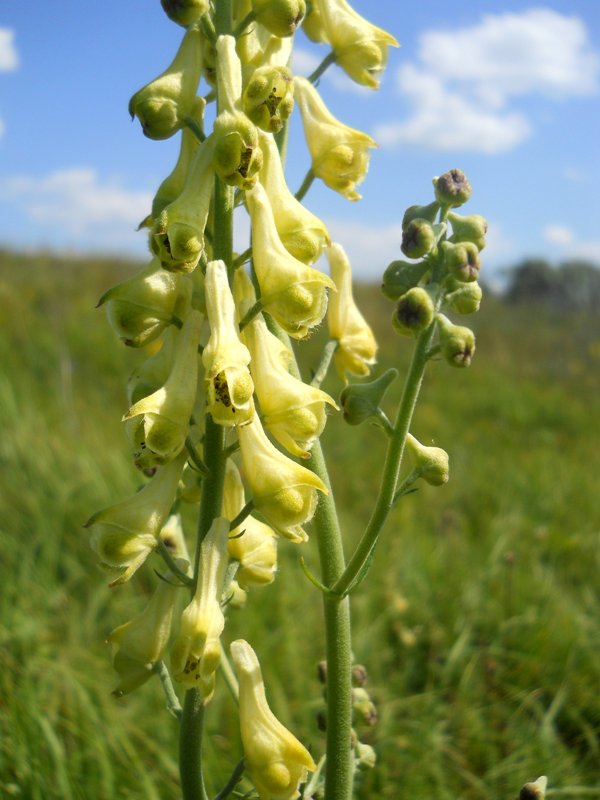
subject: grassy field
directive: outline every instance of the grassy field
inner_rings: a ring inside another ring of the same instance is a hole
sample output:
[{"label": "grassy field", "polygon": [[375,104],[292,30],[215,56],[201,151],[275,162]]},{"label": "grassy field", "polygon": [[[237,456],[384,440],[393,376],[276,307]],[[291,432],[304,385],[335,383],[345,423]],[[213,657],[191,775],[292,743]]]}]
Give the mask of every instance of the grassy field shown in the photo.
[{"label": "grassy field", "polygon": [[[412,431],[424,442],[443,446],[451,455],[451,482],[441,489],[426,486],[403,500],[386,527],[371,573],[354,597],[355,657],[369,669],[369,688],[380,712],[377,726],[358,731],[377,751],[378,767],[363,775],[357,795],[363,800],[512,800],[523,783],[546,772],[555,796],[590,797],[575,786],[600,791],[600,514],[598,506],[600,465],[600,319],[552,314],[539,307],[510,307],[487,297],[475,323],[478,349],[471,369],[462,372],[434,362],[427,375]],[[157,679],[118,702],[109,695],[116,682],[104,636],[140,608],[140,594],[151,591],[153,576],[149,569],[130,585],[110,592],[81,527],[92,512],[132,493],[139,483],[119,420],[125,408],[124,382],[138,355],[118,344],[95,302],[104,290],[129,272],[131,265],[22,256],[0,253],[0,538],[2,627],[0,633],[0,797],[34,800],[177,799],[176,724],[167,714]],[[229,613],[226,640],[244,635],[261,655],[272,708],[318,755],[323,743],[314,719],[323,702],[315,668],[323,653],[319,595],[298,568],[300,551],[313,571],[319,570],[313,541],[302,548],[281,542],[279,575],[273,585],[252,592],[245,610]],[[350,428],[332,414],[324,439],[349,551],[368,516],[383,452],[383,438],[371,427]],[[235,710],[222,682],[209,711],[207,726],[207,781],[214,795],[240,754]],[[380,368],[406,369],[411,343],[390,333],[391,305],[371,286],[358,293],[381,342]],[[306,346],[305,367],[315,366],[323,340],[317,335]],[[340,386],[333,378],[324,387],[337,396]]]}]

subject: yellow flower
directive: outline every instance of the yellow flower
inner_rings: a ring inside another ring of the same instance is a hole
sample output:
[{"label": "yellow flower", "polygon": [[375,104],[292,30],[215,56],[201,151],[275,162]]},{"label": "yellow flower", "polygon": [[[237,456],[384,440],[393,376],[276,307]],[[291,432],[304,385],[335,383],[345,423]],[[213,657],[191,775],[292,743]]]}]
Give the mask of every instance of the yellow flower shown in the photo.
[{"label": "yellow flower", "polygon": [[220,636],[223,630],[225,621],[220,602],[227,560],[225,552],[229,533],[229,521],[223,518],[216,518],[201,545],[200,562],[200,571],[194,596],[182,615],[180,629],[171,653],[171,662],[174,678],[189,687],[197,687],[200,691],[204,703],[208,703],[214,691],[215,675],[220,659]]},{"label": "yellow flower", "polygon": [[[275,532],[267,525],[249,514],[240,526],[230,532],[228,543],[228,555],[240,563],[235,577],[241,589],[246,590],[253,584],[262,585],[272,583],[277,566],[277,541]],[[223,516],[232,522],[245,506],[245,496],[242,481],[238,470],[234,463],[229,459],[226,466],[223,506]]]},{"label": "yellow flower", "polygon": [[208,0],[161,0],[161,6],[169,18],[173,21],[185,27],[193,24],[199,21],[203,14],[207,13],[209,6]]},{"label": "yellow flower", "polygon": [[239,698],[240,729],[244,752],[246,769],[258,792],[260,800],[293,800],[298,797],[300,784],[304,782],[309,771],[314,771],[316,766],[309,752],[274,715],[268,706],[259,662],[253,648],[244,640],[236,640],[231,645],[231,654],[238,674],[240,691]]},{"label": "yellow flower", "polygon": [[306,79],[295,76],[294,80],[295,88],[295,97],[301,112],[306,141],[311,155],[313,172],[328,186],[350,200],[357,200],[361,197],[356,191],[356,185],[363,181],[368,170],[369,158],[368,150],[377,146],[371,137],[340,122],[329,111],[315,88]]},{"label": "yellow flower", "polygon": [[186,319],[176,341],[171,371],[164,385],[152,394],[136,402],[123,417],[123,422],[136,417],[141,417],[131,435],[138,446],[133,458],[137,466],[145,468],[166,463],[176,457],[183,448],[189,427],[189,422],[196,397],[198,368],[198,347],[202,322],[202,316],[198,311],[192,310]]},{"label": "yellow flower", "polygon": [[183,453],[172,462],[158,469],[151,481],[132,497],[126,500],[95,513],[84,526],[92,529],[91,546],[103,564],[111,569],[120,571],[119,576],[108,585],[112,587],[127,582],[157,546],[159,534],[174,502],[178,484],[186,457]]},{"label": "yellow flower", "polygon": [[216,423],[227,426],[242,425],[249,421],[255,412],[252,397],[254,387],[248,368],[250,354],[246,346],[240,341],[235,316],[235,305],[228,283],[227,270],[223,261],[210,261],[207,267],[205,281],[207,315],[210,325],[210,338],[203,352],[202,358],[205,369],[205,382],[208,410]]},{"label": "yellow flower", "polygon": [[328,250],[328,254],[331,274],[338,290],[337,294],[332,295],[327,318],[330,337],[338,340],[338,346],[334,354],[336,369],[341,379],[345,380],[346,372],[363,377],[370,373],[370,366],[376,362],[377,344],[371,329],[358,309],[353,299],[351,268],[350,263],[341,245],[333,244]]},{"label": "yellow flower", "polygon": [[306,337],[311,328],[319,324],[325,315],[327,304],[327,287],[336,288],[328,276],[294,258],[285,248],[277,232],[272,209],[263,186],[259,182],[252,190],[246,193],[246,200],[252,221],[252,241],[253,265],[259,283],[263,308],[271,314],[290,336],[300,339]]},{"label": "yellow flower", "polygon": [[379,89],[379,77],[385,67],[387,60],[387,46],[399,47],[398,42],[391,34],[372,24],[362,17],[344,0],[315,0],[315,5],[318,11],[326,39],[334,50],[336,63],[356,82],[374,89]]},{"label": "yellow flower", "polygon": [[278,37],[291,37],[300,23],[306,11],[305,0],[252,0],[252,7],[259,22],[273,34]]},{"label": "yellow flower", "polygon": [[273,66],[266,64],[254,70],[244,89],[243,96],[243,109],[246,115],[260,128],[264,131],[275,133],[279,132],[293,110],[293,86],[291,72],[284,66]]},{"label": "yellow flower", "polygon": [[315,511],[317,500],[316,490],[328,494],[327,488],[316,474],[296,463],[277,450],[267,437],[256,414],[249,424],[238,428],[239,439],[245,478],[250,488],[255,507],[266,519],[278,533],[295,542],[307,542],[307,535],[301,526],[311,519]]},{"label": "yellow flower", "polygon": [[159,76],[133,95],[129,104],[129,112],[132,117],[137,116],[141,123],[144,134],[153,139],[166,139],[178,131],[185,123],[186,118],[193,110],[202,67],[201,35],[199,29],[193,27],[186,31],[178,51],[171,65]]},{"label": "yellow flower", "polygon": [[260,180],[265,190],[270,203],[277,232],[283,244],[290,254],[303,263],[311,265],[321,256],[324,247],[330,240],[326,225],[293,196],[287,185],[278,149],[273,136],[261,132],[260,141],[264,162],[260,174]]}]

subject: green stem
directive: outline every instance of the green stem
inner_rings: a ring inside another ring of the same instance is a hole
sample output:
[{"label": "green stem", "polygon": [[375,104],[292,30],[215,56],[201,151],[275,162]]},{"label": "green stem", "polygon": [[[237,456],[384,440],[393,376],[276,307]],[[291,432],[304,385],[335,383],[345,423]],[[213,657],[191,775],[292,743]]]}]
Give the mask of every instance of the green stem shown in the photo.
[{"label": "green stem", "polygon": [[296,193],[295,198],[300,202],[304,197],[308,191],[314,180],[316,176],[311,167],[307,173],[300,187]]},{"label": "green stem", "polygon": [[239,513],[230,524],[230,531],[234,530],[242,524],[246,517],[250,515],[254,508],[254,502],[252,499],[247,502]]},{"label": "green stem", "polygon": [[245,263],[252,255],[252,249],[253,248],[249,247],[234,259],[234,268],[237,268]]},{"label": "green stem", "polygon": [[240,322],[239,325],[239,330],[240,332],[261,312],[263,308],[260,298],[248,311]]},{"label": "green stem", "polygon": [[239,685],[234,671],[232,667],[224,647],[220,644],[221,657],[219,665],[228,688],[236,704],[239,704]]},{"label": "green stem", "polygon": [[175,718],[180,719],[182,713],[182,709],[174,689],[169,672],[164,662],[161,660],[154,664],[153,670],[159,677],[165,697],[167,709]]},{"label": "green stem", "polygon": [[215,796],[214,800],[223,800],[230,794],[241,779],[245,768],[245,760],[242,758],[235,767],[230,778],[224,788]]},{"label": "green stem", "polygon": [[310,82],[314,84],[322,75],[331,64],[335,63],[336,59],[335,52],[331,51],[323,60],[320,64],[314,71],[307,79]]},{"label": "green stem", "polygon": [[410,368],[406,380],[392,436],[389,440],[379,493],[368,525],[359,543],[342,576],[333,584],[328,584],[334,592],[345,595],[352,586],[373,551],[374,546],[390,511],[393,506],[405,441],[409,429],[428,358],[428,352],[435,328],[434,322],[418,338]]},{"label": "green stem", "polygon": [[[349,597],[343,599],[325,594],[323,598],[325,623],[327,672],[327,718],[325,780],[325,800],[351,800],[353,785],[353,762],[351,746],[352,715],[351,686],[352,652]],[[320,497],[314,517],[323,582],[327,587],[336,584],[344,573],[345,564],[341,533],[334,499],[320,443],[316,442],[313,448],[310,463],[315,473],[320,477],[330,490],[328,495]]]},{"label": "green stem", "polygon": [[250,11],[241,21],[238,25],[233,34],[235,38],[239,37],[243,32],[256,18],[256,11]]},{"label": "green stem", "polygon": [[171,554],[168,548],[163,540],[160,540],[155,551],[164,559],[165,563],[173,575],[182,581],[183,584],[191,586],[193,584],[193,580],[186,573],[181,570],[176,561]]},{"label": "green stem", "polygon": [[319,364],[310,385],[319,388],[326,376],[334,353],[338,345],[338,339],[333,339],[328,341],[323,350]]},{"label": "green stem", "polygon": [[202,741],[204,714],[205,707],[199,692],[195,688],[186,692],[180,723],[179,752],[179,763],[181,782],[181,787],[183,800],[208,800],[202,773]]}]

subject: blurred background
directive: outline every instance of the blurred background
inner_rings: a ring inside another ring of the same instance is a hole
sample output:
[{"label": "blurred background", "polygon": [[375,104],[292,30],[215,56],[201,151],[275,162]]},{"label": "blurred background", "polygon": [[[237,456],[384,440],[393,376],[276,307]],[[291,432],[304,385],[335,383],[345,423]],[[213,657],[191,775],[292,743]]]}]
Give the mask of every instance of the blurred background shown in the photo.
[{"label": "blurred background", "polygon": [[[356,86],[333,66],[318,86],[334,114],[378,140],[360,202],[352,204],[316,183],[305,200],[352,257],[357,280],[356,298],[381,345],[377,374],[392,365],[405,372],[411,344],[391,331],[392,305],[378,291],[382,271],[399,253],[403,208],[431,201],[431,178],[454,166],[465,170],[475,190],[465,211],[490,219],[489,243],[483,254],[484,303],[473,319],[478,349],[470,370],[457,372],[436,361],[429,369],[412,430],[421,441],[446,448],[451,457],[451,481],[440,489],[424,486],[403,500],[388,523],[370,575],[354,596],[355,658],[366,666],[379,717],[374,727],[356,722],[360,738],[375,747],[379,765],[359,779],[359,798],[511,799],[524,782],[546,772],[555,797],[600,796],[600,596],[599,428],[600,304],[599,167],[600,10],[591,2],[434,2],[412,6],[354,0],[356,10],[399,38],[378,94]],[[129,96],[168,65],[182,34],[155,2],[52,3],[31,5],[5,0],[0,8],[0,382],[0,798],[177,798],[176,723],[167,715],[157,679],[118,702],[109,695],[115,684],[106,634],[139,611],[155,583],[151,569],[120,590],[109,591],[81,526],[93,512],[131,494],[139,484],[121,425],[127,376],[144,355],[120,346],[95,303],[107,288],[141,268],[146,258],[145,236],[134,229],[148,212],[154,191],[176,160],[177,143],[147,141],[126,113]],[[318,754],[323,748],[315,720],[323,703],[315,666],[323,656],[319,596],[298,567],[300,552],[315,573],[319,571],[314,541],[300,549],[281,541],[279,574],[273,585],[252,591],[245,610],[230,610],[226,638],[249,638],[262,658],[272,708]],[[385,443],[373,427],[348,428],[338,415],[330,415],[324,441],[350,552],[369,514]],[[240,753],[235,710],[221,685],[207,720],[208,784],[213,795],[223,784]],[[299,185],[310,163],[294,118],[287,172],[292,189]],[[307,75],[326,53],[299,33],[294,68]],[[305,376],[315,367],[326,339],[324,330],[299,347]],[[324,386],[336,398],[342,386],[333,375]],[[390,393],[390,406],[399,399],[399,384]]]}]

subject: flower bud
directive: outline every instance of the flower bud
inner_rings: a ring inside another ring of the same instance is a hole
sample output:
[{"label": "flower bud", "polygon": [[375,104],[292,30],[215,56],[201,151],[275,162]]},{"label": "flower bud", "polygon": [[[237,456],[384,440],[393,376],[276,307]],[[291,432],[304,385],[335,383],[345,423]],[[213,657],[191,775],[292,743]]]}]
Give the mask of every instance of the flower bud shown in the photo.
[{"label": "flower bud", "polygon": [[414,287],[400,297],[392,318],[393,328],[402,335],[417,335],[429,327],[434,318],[435,310],[432,298],[424,288]]},{"label": "flower bud", "polygon": [[[228,542],[228,555],[240,563],[236,577],[239,586],[246,591],[251,585],[264,585],[273,582],[277,565],[277,544],[276,533],[267,525],[250,515],[239,526],[230,532]],[[239,471],[232,461],[228,459],[226,468],[223,504],[223,516],[232,521],[243,510],[245,503],[245,494]]]},{"label": "flower bud", "polygon": [[431,223],[424,219],[420,218],[415,218],[404,228],[401,247],[403,253],[409,258],[415,259],[420,258],[430,252],[435,244],[435,233]]},{"label": "flower bud", "polygon": [[416,286],[424,277],[431,267],[427,261],[414,263],[398,260],[390,263],[383,274],[382,293],[389,299],[396,300],[410,289]]},{"label": "flower bud", "polygon": [[317,91],[307,80],[296,76],[294,80],[295,88],[295,97],[301,112],[306,141],[311,155],[313,172],[330,188],[340,193],[349,200],[357,200],[361,197],[356,191],[356,186],[364,180],[368,169],[369,159],[368,150],[377,146],[370,136],[343,124],[330,113]]},{"label": "flower bud", "polygon": [[448,455],[443,449],[436,447],[430,447],[422,445],[415,437],[408,433],[406,437],[406,448],[410,455],[416,469],[419,470],[420,475],[429,485],[438,486],[445,484],[449,478],[449,460]]},{"label": "flower bud", "polygon": [[258,179],[258,173],[262,165],[262,153],[260,149],[257,130],[254,125],[243,112],[232,113],[225,111],[217,117],[214,127],[214,166],[215,170],[225,183],[247,190],[253,187]]},{"label": "flower bud", "polygon": [[325,34],[333,49],[336,62],[355,82],[373,89],[379,88],[379,78],[385,67],[387,60],[387,46],[399,47],[398,43],[392,35],[372,24],[362,17],[344,0],[315,0],[315,5],[319,12]]},{"label": "flower bud", "polygon": [[355,765],[357,769],[364,770],[373,768],[376,764],[376,754],[374,749],[371,745],[358,741],[355,747]]},{"label": "flower bud", "polygon": [[208,11],[209,5],[208,0],[161,0],[161,5],[166,14],[171,20],[184,27],[191,25],[199,21],[202,16]]},{"label": "flower bud", "polygon": [[132,118],[136,115],[141,123],[144,134],[151,139],[165,139],[170,137],[184,125],[186,117],[193,112],[202,66],[201,35],[198,28],[190,28],[185,34],[178,51],[172,63],[161,75],[134,94],[129,102],[129,112]]},{"label": "flower bud", "polygon": [[163,267],[169,271],[188,273],[194,270],[204,250],[204,233],[209,213],[213,187],[213,141],[210,137],[198,147],[193,155],[183,190],[177,198],[163,209],[155,221],[153,229],[154,247]]},{"label": "flower bud", "polygon": [[479,251],[475,244],[471,242],[464,242],[456,244],[448,241],[442,243],[440,247],[449,275],[456,280],[466,282],[476,281],[478,277],[481,265],[479,255]]},{"label": "flower bud", "polygon": [[305,0],[252,0],[252,7],[257,19],[269,32],[278,37],[285,37],[292,36],[305,15],[306,9]]},{"label": "flower bud", "polygon": [[311,520],[315,510],[317,500],[316,491],[328,493],[327,488],[317,475],[288,458],[275,448],[266,436],[259,419],[256,415],[250,424],[237,428],[245,478],[251,490],[255,507],[279,534],[295,542],[307,542],[307,535],[301,526]]},{"label": "flower bud", "polygon": [[418,205],[414,205],[407,208],[403,216],[402,225],[403,230],[408,226],[411,221],[418,218],[426,220],[433,225],[440,209],[440,204],[436,201],[424,206]]},{"label": "flower bud", "polygon": [[207,266],[205,280],[207,314],[211,331],[209,340],[203,351],[202,358],[205,370],[204,380],[208,410],[216,423],[227,426],[244,425],[254,416],[254,406],[252,398],[254,388],[248,367],[250,360],[250,354],[247,348],[239,339],[238,327],[235,321],[235,305],[229,286],[226,267],[223,261],[210,261]]},{"label": "flower bud", "polygon": [[391,368],[378,378],[370,382],[347,385],[342,391],[340,397],[344,420],[349,424],[354,425],[360,424],[368,419],[377,415],[383,396],[391,384],[398,377],[398,370]]},{"label": "flower bud", "polygon": [[439,325],[441,352],[446,361],[451,365],[457,367],[467,367],[471,364],[472,357],[475,351],[475,338],[473,332],[466,327],[453,325],[444,315],[438,313],[437,317]]},{"label": "flower bud", "polygon": [[[107,641],[114,645],[113,665],[121,680],[112,694],[119,697],[129,693],[145,683],[153,674],[152,669],[153,665],[160,660],[170,637],[172,615],[179,587],[168,580],[172,573],[168,573],[165,580],[159,582],[149,602],[144,610],[130,621],[114,629],[109,635]],[[184,568],[187,562],[181,560],[181,564]]]},{"label": "flower bud", "polygon": [[108,290],[98,301],[97,307],[106,303],[108,320],[113,329],[126,345],[133,347],[141,347],[153,341],[171,324],[173,316],[178,309],[186,306],[191,296],[191,284],[162,269],[156,258],[140,273]]},{"label": "flower bud", "polygon": [[127,582],[157,545],[159,535],[175,498],[177,487],[184,463],[186,459],[184,455],[163,467],[159,468],[153,478],[133,497],[95,513],[84,526],[92,529],[91,546],[106,567],[120,572],[119,576],[108,585],[112,587]]},{"label": "flower bud", "polygon": [[519,795],[519,800],[544,800],[546,795],[547,781],[546,776],[541,776],[536,781],[525,784],[522,788]]},{"label": "flower bud", "polygon": [[239,705],[240,727],[246,769],[260,797],[264,800],[293,800],[297,797],[300,784],[304,782],[308,771],[316,771],[316,765],[308,751],[277,719],[268,706],[260,666],[254,650],[245,640],[236,640],[231,645],[231,654],[239,679]]},{"label": "flower bud", "polygon": [[334,354],[337,373],[346,382],[346,373],[362,376],[369,375],[370,366],[376,362],[377,343],[370,327],[358,309],[353,298],[351,267],[349,260],[342,246],[338,244],[333,244],[327,249],[331,275],[338,291],[332,295],[327,316],[327,320],[330,336],[339,342]]},{"label": "flower bud", "polygon": [[264,131],[272,133],[278,133],[293,110],[293,88],[292,75],[286,67],[282,67],[266,65],[255,70],[243,93],[243,108],[244,112],[252,122]]},{"label": "flower bud", "polygon": [[327,304],[326,287],[336,289],[329,277],[297,260],[286,250],[276,230],[273,212],[262,184],[258,183],[252,190],[246,193],[246,200],[252,223],[252,242],[253,264],[260,288],[262,307],[271,314],[290,336],[299,339],[306,337],[311,328],[319,324],[325,315]]},{"label": "flower bud", "polygon": [[168,379],[164,385],[152,394],[135,403],[123,418],[123,422],[138,417],[137,430],[131,433],[139,445],[133,456],[137,467],[146,468],[166,463],[176,457],[184,447],[197,390],[198,356],[198,347],[202,322],[202,316],[198,311],[192,310],[186,319],[175,343],[173,364]]},{"label": "flower bud", "polygon": [[293,257],[306,264],[311,265],[320,257],[326,244],[329,244],[329,235],[325,224],[296,199],[287,186],[279,153],[273,136],[261,132],[259,136],[261,149],[264,157],[260,178],[270,203],[277,232],[285,248]]},{"label": "flower bud", "polygon": [[368,680],[368,675],[367,670],[365,666],[361,664],[355,664],[352,668],[352,683],[353,687],[363,687],[367,684]]},{"label": "flower bud", "polygon": [[375,705],[372,701],[368,693],[364,688],[359,687],[352,689],[352,703],[354,714],[365,724],[371,727],[377,722],[378,715]]},{"label": "flower bud", "polygon": [[449,240],[452,242],[472,242],[480,252],[485,246],[485,238],[488,228],[487,220],[483,216],[476,214],[466,216],[462,216],[452,212],[447,213],[447,220],[452,224],[452,235]]},{"label": "flower bud", "polygon": [[[268,66],[287,67],[290,62],[294,42],[291,36],[282,38],[272,35],[264,26],[255,24],[247,26],[242,35],[237,38],[236,45],[236,51],[242,63],[244,86],[248,83],[254,71],[258,68]],[[251,0],[237,0],[234,4],[234,28],[235,30],[252,10]]]},{"label": "flower bud", "polygon": [[[165,207],[174,201],[180,195],[183,190],[193,155],[199,144],[198,139],[189,127],[185,126],[182,130],[180,150],[177,162],[171,173],[161,183],[153,199],[151,217],[152,221],[156,220]],[[194,104],[194,109],[191,116],[201,129],[203,123],[203,117],[205,102],[203,98],[197,97]]]},{"label": "flower bud", "polygon": [[477,282],[464,283],[460,281],[451,280],[448,284],[449,292],[446,294],[445,301],[457,314],[466,315],[474,313],[479,309],[482,294],[482,290]]},{"label": "flower bud", "polygon": [[467,202],[470,197],[472,192],[472,188],[470,183],[462,171],[458,169],[453,169],[440,176],[433,179],[436,198],[441,206],[453,208],[458,207]]},{"label": "flower bud", "polygon": [[225,622],[220,603],[227,561],[226,550],[229,531],[229,521],[221,517],[215,519],[209,531],[201,544],[199,566],[199,573],[194,596],[182,615],[179,633],[174,643],[171,654],[171,664],[174,678],[189,688],[198,688],[205,705],[209,702],[213,695],[215,683],[215,673],[220,661],[220,638]]}]

